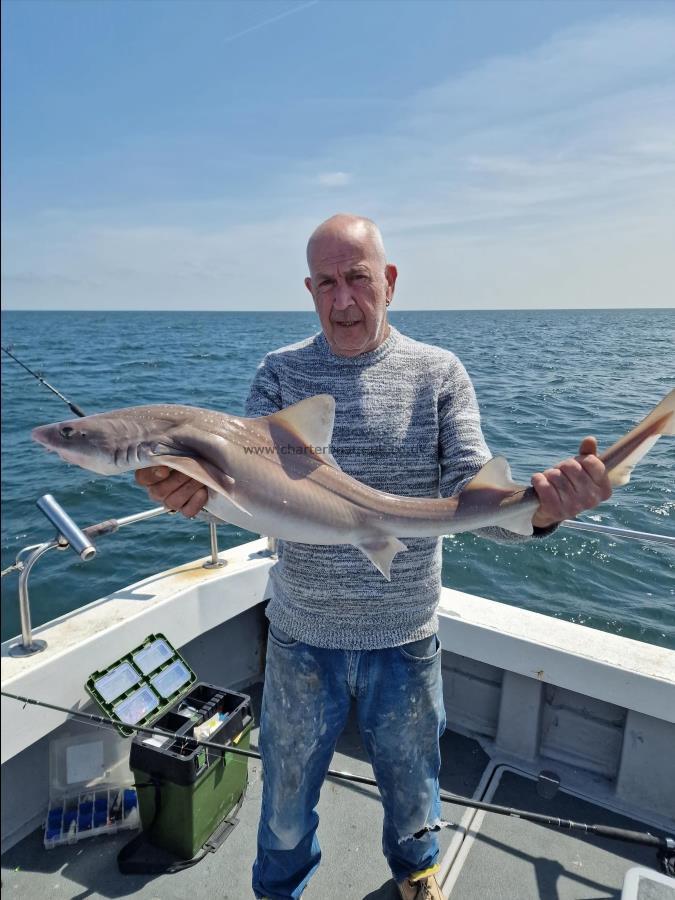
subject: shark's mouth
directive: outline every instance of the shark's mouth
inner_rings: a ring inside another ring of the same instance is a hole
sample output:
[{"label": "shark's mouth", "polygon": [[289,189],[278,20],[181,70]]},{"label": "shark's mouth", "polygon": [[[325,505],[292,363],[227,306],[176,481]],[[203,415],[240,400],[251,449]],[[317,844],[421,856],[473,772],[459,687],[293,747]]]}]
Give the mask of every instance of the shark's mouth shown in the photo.
[{"label": "shark's mouth", "polygon": [[117,469],[110,466],[100,465],[95,458],[85,453],[79,452],[75,449],[62,446],[55,446],[49,441],[45,435],[35,435],[41,429],[35,429],[33,436],[36,441],[41,444],[44,450],[49,453],[55,453],[59,458],[68,463],[104,475],[116,474]]},{"label": "shark's mouth", "polygon": [[57,454],[59,458],[71,464],[92,470],[91,459],[86,455],[76,451],[61,447],[56,447],[43,443],[42,445],[47,452]]}]

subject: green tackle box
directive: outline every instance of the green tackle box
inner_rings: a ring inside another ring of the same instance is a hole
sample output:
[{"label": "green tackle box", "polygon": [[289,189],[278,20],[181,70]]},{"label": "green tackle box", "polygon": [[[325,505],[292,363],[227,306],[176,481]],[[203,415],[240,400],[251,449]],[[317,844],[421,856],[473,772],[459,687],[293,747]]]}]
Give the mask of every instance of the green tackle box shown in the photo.
[{"label": "green tackle box", "polygon": [[[87,681],[86,690],[105,714],[119,722],[118,730],[126,736],[132,735],[129,764],[135,780],[142,829],[148,840],[183,860],[192,859],[214,834],[243,797],[247,782],[247,757],[226,752],[227,745],[248,749],[252,721],[250,696],[198,681],[197,676],[163,634],[152,634],[127,654],[104,669],[94,672]],[[172,733],[169,737],[134,732],[130,725],[159,729]],[[222,745],[222,751],[198,744],[199,739]]]}]

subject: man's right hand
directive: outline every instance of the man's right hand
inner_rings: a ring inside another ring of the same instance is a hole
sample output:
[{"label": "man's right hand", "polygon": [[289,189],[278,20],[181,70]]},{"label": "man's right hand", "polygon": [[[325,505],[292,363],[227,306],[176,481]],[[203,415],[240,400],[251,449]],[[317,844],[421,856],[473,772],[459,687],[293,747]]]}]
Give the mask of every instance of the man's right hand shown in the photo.
[{"label": "man's right hand", "polygon": [[208,493],[206,487],[199,482],[182,473],[164,466],[138,469],[135,474],[136,482],[146,488],[150,497],[161,503],[168,509],[180,512],[188,518],[192,518],[198,514],[207,501]]}]

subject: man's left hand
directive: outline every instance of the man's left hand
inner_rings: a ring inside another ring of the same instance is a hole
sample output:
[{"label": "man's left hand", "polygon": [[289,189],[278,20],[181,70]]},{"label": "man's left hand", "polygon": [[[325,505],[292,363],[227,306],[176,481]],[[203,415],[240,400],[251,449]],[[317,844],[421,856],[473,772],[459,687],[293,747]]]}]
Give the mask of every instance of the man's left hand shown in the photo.
[{"label": "man's left hand", "polygon": [[573,518],[583,511],[594,507],[611,496],[612,490],[604,463],[597,456],[597,440],[593,437],[587,437],[582,440],[577,457],[568,459],[542,473],[535,473],[532,477],[531,482],[541,505],[532,518],[533,527],[546,528],[565,519]]}]

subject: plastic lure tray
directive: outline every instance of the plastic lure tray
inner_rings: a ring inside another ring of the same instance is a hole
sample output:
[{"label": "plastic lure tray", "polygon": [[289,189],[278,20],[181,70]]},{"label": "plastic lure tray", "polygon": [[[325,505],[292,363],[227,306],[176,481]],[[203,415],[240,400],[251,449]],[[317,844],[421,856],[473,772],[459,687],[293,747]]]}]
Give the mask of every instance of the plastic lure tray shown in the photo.
[{"label": "plastic lure tray", "polygon": [[102,788],[73,796],[65,795],[59,798],[52,798],[45,823],[44,846],[48,849],[67,844],[73,844],[85,838],[106,834],[113,834],[121,830],[138,828],[140,823],[136,790],[132,787],[120,787],[118,788]]}]

